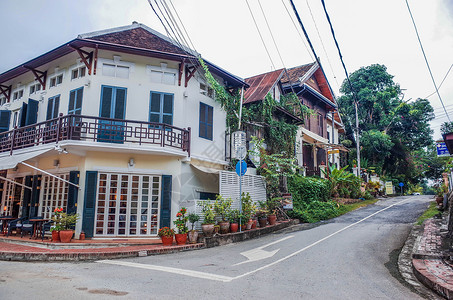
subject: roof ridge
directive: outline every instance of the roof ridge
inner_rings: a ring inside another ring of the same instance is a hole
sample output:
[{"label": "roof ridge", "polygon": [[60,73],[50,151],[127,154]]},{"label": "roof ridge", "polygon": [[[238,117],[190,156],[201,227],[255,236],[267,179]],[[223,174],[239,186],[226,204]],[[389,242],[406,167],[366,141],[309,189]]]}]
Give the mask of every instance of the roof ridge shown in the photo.
[{"label": "roof ridge", "polygon": [[250,79],[260,76],[272,73],[279,71],[282,71],[280,72],[284,71],[284,68],[280,68],[282,69],[273,70],[275,71],[266,72],[259,74],[246,78],[245,77],[245,81],[246,79]]}]

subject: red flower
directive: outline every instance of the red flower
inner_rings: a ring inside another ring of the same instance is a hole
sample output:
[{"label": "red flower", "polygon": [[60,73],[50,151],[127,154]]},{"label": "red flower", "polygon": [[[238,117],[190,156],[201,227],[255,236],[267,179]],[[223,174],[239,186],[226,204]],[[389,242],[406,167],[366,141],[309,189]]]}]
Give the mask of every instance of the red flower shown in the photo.
[{"label": "red flower", "polygon": [[183,216],[182,215],[182,213],[178,212],[176,216],[179,217]]}]

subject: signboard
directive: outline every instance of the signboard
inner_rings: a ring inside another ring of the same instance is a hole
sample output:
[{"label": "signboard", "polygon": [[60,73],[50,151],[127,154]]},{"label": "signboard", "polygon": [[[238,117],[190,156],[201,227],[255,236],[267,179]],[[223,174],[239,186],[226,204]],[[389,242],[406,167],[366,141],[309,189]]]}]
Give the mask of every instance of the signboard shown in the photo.
[{"label": "signboard", "polygon": [[335,154],[339,153],[339,149],[336,149],[332,150],[328,150],[328,154]]},{"label": "signboard", "polygon": [[436,142],[437,154],[437,156],[450,156],[450,154],[448,150],[445,142]]},{"label": "signboard", "polygon": [[246,144],[246,133],[242,131],[237,131],[232,133],[233,138],[232,147],[233,145],[232,158],[236,158],[241,160],[244,159],[247,153]]},{"label": "signboard", "polygon": [[393,194],[393,185],[391,181],[387,181],[386,183],[385,181],[385,190],[386,194]]},{"label": "signboard", "polygon": [[293,203],[292,194],[285,193],[287,194],[282,194],[283,201],[283,209],[289,210],[293,209]]},{"label": "signboard", "polygon": [[236,167],[236,173],[239,175],[237,176],[242,176],[246,173],[247,169],[247,165],[245,161],[243,160],[241,160],[237,162]]},{"label": "signboard", "polygon": [[404,185],[403,181],[402,183],[401,181],[398,185],[401,187],[405,186]]}]

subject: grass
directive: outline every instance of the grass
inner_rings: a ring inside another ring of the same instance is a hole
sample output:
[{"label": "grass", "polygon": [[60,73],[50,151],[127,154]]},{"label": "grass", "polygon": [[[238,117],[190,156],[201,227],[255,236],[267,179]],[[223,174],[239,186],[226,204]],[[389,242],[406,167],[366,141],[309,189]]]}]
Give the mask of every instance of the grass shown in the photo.
[{"label": "grass", "polygon": [[429,207],[417,220],[417,225],[421,225],[425,220],[431,218],[440,213],[440,212],[437,208],[437,203],[434,201],[432,201],[429,206]]},{"label": "grass", "polygon": [[376,203],[379,200],[377,199],[373,199],[369,200],[366,200],[359,202],[351,204],[347,204],[341,205],[340,209],[340,216],[349,212],[357,209],[363,207]]}]

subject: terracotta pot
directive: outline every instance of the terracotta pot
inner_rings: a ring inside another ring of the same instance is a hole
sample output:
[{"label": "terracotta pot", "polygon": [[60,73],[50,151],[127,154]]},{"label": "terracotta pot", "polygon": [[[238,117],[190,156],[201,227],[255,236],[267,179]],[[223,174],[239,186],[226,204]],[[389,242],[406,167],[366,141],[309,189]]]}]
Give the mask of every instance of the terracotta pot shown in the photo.
[{"label": "terracotta pot", "polygon": [[247,224],[243,224],[242,226],[241,224],[241,231],[245,231],[247,228]]},{"label": "terracotta pot", "polygon": [[225,234],[229,232],[230,223],[227,221],[223,222],[219,222],[220,229],[220,233],[223,234]]},{"label": "terracotta pot", "polygon": [[173,243],[173,236],[161,236],[161,240],[163,245],[166,246],[171,246]]},{"label": "terracotta pot", "polygon": [[436,201],[437,205],[439,205],[443,204],[443,197],[436,197]]},{"label": "terracotta pot", "polygon": [[246,225],[246,230],[250,230],[252,226],[253,221],[252,220],[251,218]]},{"label": "terracotta pot", "polygon": [[188,239],[190,244],[194,244],[197,243],[198,239],[198,231],[194,230],[190,230],[192,231],[189,231],[188,235]]},{"label": "terracotta pot", "polygon": [[73,230],[61,230],[59,233],[61,242],[64,243],[69,243],[71,241],[73,234]]},{"label": "terracotta pot", "polygon": [[212,235],[214,231],[214,224],[202,224],[202,230],[205,236],[212,236]]},{"label": "terracotta pot", "polygon": [[230,232],[233,233],[237,232],[238,231],[238,227],[239,227],[238,223],[231,223],[230,226]]},{"label": "terracotta pot", "polygon": [[267,223],[267,219],[265,216],[264,218],[260,218],[258,221],[261,228],[262,228],[266,227]]},{"label": "terracotta pot", "polygon": [[275,214],[271,214],[273,215],[268,215],[268,218],[267,219],[269,223],[269,225],[275,225],[276,221],[276,219],[277,219]]},{"label": "terracotta pot", "polygon": [[52,242],[60,242],[60,232],[56,230],[52,231]]},{"label": "terracotta pot", "polygon": [[185,245],[187,242],[187,235],[186,233],[184,234],[175,234],[175,239],[177,243],[177,245]]},{"label": "terracotta pot", "polygon": [[85,240],[85,234],[83,231],[81,234],[80,232],[79,240]]},{"label": "terracotta pot", "polygon": [[251,229],[256,229],[257,225],[257,221],[258,220],[254,219],[253,218],[252,223]]}]

